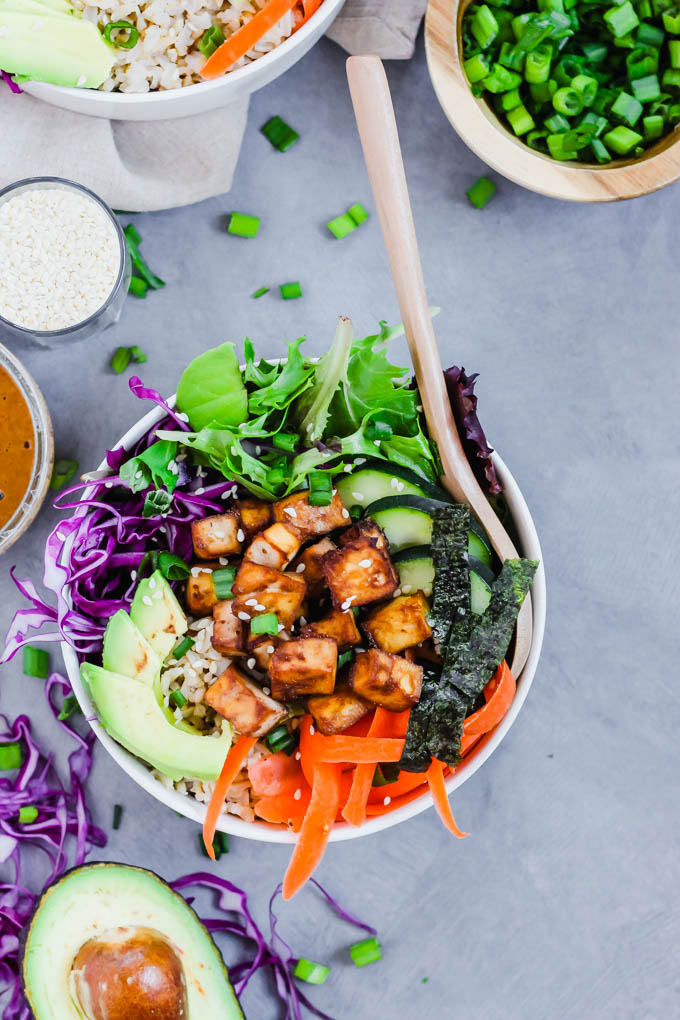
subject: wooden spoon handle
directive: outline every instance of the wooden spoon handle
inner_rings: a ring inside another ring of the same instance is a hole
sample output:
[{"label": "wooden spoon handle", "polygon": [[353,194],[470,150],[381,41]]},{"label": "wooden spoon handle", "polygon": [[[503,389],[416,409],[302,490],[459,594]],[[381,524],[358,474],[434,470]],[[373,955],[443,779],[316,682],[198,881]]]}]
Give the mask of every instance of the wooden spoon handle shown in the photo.
[{"label": "wooden spoon handle", "polygon": [[[383,65],[377,56],[361,55],[348,58],[347,72],[351,96],[366,163],[422,402],[430,433],[437,443],[443,467],[443,483],[457,501],[467,503],[486,531],[501,560],[518,556],[514,545],[489,503],[471,468],[461,442],[448,398],[428,303],[392,101]],[[515,655],[512,664],[516,677],[526,661],[531,641],[531,610],[528,598],[518,620]]]}]

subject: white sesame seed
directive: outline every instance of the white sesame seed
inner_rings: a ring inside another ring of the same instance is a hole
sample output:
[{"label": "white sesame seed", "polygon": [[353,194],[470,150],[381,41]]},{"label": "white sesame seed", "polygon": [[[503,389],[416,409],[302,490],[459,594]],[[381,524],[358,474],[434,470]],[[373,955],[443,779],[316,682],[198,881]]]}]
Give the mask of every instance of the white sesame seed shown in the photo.
[{"label": "white sesame seed", "polygon": [[143,473],[141,469],[135,473],[135,480],[142,478]]},{"label": "white sesame seed", "polygon": [[404,585],[402,588],[402,593],[406,594],[410,593],[413,589],[413,585],[407,584],[409,585]]},{"label": "white sesame seed", "polygon": [[145,595],[142,599],[143,604],[147,605],[148,606],[152,606],[152,601],[150,597]]},{"label": "white sesame seed", "polygon": [[390,482],[392,489],[396,489],[398,485],[398,479],[395,477],[393,477]]},{"label": "white sesame seed", "polygon": [[372,562],[370,558],[366,558],[360,561],[359,560],[358,566],[362,568],[366,569],[370,567]]},{"label": "white sesame seed", "polygon": [[156,586],[156,582],[154,578],[150,577],[149,579],[148,586],[150,589],[154,589]]},{"label": "white sesame seed", "polygon": [[351,464],[346,464],[343,469],[344,472],[350,474],[353,470],[353,465]]},{"label": "white sesame seed", "polygon": [[315,729],[312,723],[309,727],[309,732],[310,736],[313,736],[315,732]]},{"label": "white sesame seed", "polygon": [[349,519],[350,515],[348,510],[347,509],[343,507],[342,512],[342,517],[345,519]]},{"label": "white sesame seed", "polygon": [[391,803],[391,798],[390,796],[386,796],[383,801],[384,805],[387,806]]},{"label": "white sesame seed", "polygon": [[273,654],[276,648],[272,645],[268,645],[266,650],[269,655]]},{"label": "white sesame seed", "polygon": [[255,667],[256,663],[256,659],[254,658],[249,658],[247,661],[247,665],[249,669],[253,669]]},{"label": "white sesame seed", "polygon": [[223,539],[226,537],[226,533],[223,529],[219,528],[213,528],[212,531],[215,538],[219,539]]},{"label": "white sesame seed", "polygon": [[285,507],[284,512],[292,518],[297,518],[297,514],[295,509],[291,507]]},{"label": "white sesame seed", "polygon": [[198,487],[195,491],[195,494],[201,495],[205,493],[205,488],[201,486],[202,487]]},{"label": "white sesame seed", "polygon": [[294,793],[294,798],[296,801],[301,799],[302,794],[300,788],[297,788]]},{"label": "white sesame seed", "polygon": [[422,412],[423,410],[423,406],[424,405],[420,404],[416,406],[416,410],[419,412]]},{"label": "white sesame seed", "polygon": [[241,620],[245,621],[249,621],[251,619],[250,615],[242,611],[241,610],[238,614],[238,618]]},{"label": "white sesame seed", "polygon": [[162,598],[164,593],[160,590],[154,592],[152,597],[153,599],[158,600]]},{"label": "white sesame seed", "polygon": [[295,756],[295,760],[300,761],[301,759],[301,755],[300,751],[296,751]]},{"label": "white sesame seed", "polygon": [[136,570],[132,570],[130,575],[132,581],[135,581],[137,577],[137,572]]},{"label": "white sesame seed", "polygon": [[360,457],[355,459],[355,465],[361,465],[365,463],[366,462],[366,458]]},{"label": "white sesame seed", "polygon": [[376,440],[373,441],[375,446],[378,447],[380,446],[380,442],[382,441],[376,439]]},{"label": "white sesame seed", "polygon": [[245,538],[245,534],[243,530],[239,528],[236,535],[238,543],[239,542],[243,542]]},{"label": "white sesame seed", "polygon": [[307,622],[307,620],[304,616],[300,616],[299,621],[301,627],[302,627],[306,626]]},{"label": "white sesame seed", "polygon": [[277,629],[279,633],[285,629],[284,625],[279,623]]},{"label": "white sesame seed", "polygon": [[364,499],[364,494],[356,491],[352,491],[352,497],[358,501],[358,502],[362,502]]},{"label": "white sesame seed", "polygon": [[219,564],[222,566],[226,566],[228,563],[228,558],[221,555],[218,559]]},{"label": "white sesame seed", "polygon": [[404,483],[402,482],[398,482],[397,486],[397,490],[398,492],[402,492],[404,488]]},{"label": "white sesame seed", "polygon": [[296,568],[296,574],[300,574],[304,572],[306,568],[306,564],[304,563],[300,563]]},{"label": "white sesame seed", "polygon": [[257,606],[258,602],[259,601],[255,598],[251,598],[246,600],[245,604],[248,606]]},{"label": "white sesame seed", "polygon": [[397,588],[393,593],[393,598],[397,598],[397,597],[401,596],[402,592],[400,588]]},{"label": "white sesame seed", "polygon": [[271,691],[269,687],[265,686],[263,686],[262,690],[266,695],[270,695]]},{"label": "white sesame seed", "polygon": [[235,444],[231,446],[231,451],[230,451],[233,456],[238,456],[239,452],[239,451],[236,445]]}]

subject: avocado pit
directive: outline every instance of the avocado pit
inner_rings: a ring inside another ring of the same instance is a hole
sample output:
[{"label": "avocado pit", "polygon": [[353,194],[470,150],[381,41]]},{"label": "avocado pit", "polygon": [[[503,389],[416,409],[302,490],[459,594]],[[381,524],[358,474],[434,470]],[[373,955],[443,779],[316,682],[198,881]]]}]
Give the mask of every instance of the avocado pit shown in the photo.
[{"label": "avocado pit", "polygon": [[71,971],[71,990],[74,999],[87,1020],[177,1020],[188,1020],[187,994],[184,970],[177,951],[168,939],[154,929],[137,926],[111,929],[87,941],[75,956]]}]

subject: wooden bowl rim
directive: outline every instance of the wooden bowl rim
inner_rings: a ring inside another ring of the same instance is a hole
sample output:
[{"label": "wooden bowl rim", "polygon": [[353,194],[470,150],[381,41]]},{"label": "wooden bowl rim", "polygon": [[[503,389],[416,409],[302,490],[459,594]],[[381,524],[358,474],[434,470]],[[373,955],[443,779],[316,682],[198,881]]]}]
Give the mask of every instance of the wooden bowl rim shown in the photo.
[{"label": "wooden bowl rim", "polygon": [[662,139],[643,156],[637,159],[615,161],[605,166],[558,161],[531,149],[504,126],[486,101],[473,95],[462,66],[460,47],[460,28],[464,11],[473,0],[428,0],[425,21],[425,44],[428,69],[435,93],[450,123],[466,144],[492,169],[521,186],[549,197],[578,202],[599,202],[623,200],[652,193],[680,178],[680,125]]}]

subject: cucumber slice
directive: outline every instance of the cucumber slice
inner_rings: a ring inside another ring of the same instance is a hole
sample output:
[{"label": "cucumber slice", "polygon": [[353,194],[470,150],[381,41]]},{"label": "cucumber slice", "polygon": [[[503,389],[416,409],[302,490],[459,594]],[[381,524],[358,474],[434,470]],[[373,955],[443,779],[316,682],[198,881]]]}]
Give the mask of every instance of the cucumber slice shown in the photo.
[{"label": "cucumber slice", "polygon": [[469,569],[477,574],[490,586],[492,585],[496,578],[496,576],[493,571],[484,563],[473,556],[469,555]]},{"label": "cucumber slice", "polygon": [[415,545],[429,545],[431,540],[433,523],[430,514],[421,509],[407,506],[392,506],[370,514],[371,519],[382,528],[388,540],[391,554]]},{"label": "cucumber slice", "polygon": [[471,519],[469,540],[468,543],[468,551],[469,555],[474,557],[487,566],[491,568],[493,554],[492,547],[484,529],[476,520]]},{"label": "cucumber slice", "polygon": [[451,503],[451,498],[443,489],[406,468],[388,461],[375,458],[370,458],[362,463],[353,472],[336,479],[336,486],[344,504],[348,507],[358,505],[364,508],[372,502],[390,495],[422,495],[447,503]]},{"label": "cucumber slice", "polygon": [[[429,546],[419,546],[402,550],[393,558],[399,574],[401,592],[411,594],[420,589],[426,596],[431,596],[435,572]],[[471,611],[481,616],[485,611],[491,598],[491,584],[494,579],[494,575],[485,564],[473,558],[470,561]]]},{"label": "cucumber slice", "polygon": [[435,572],[432,558],[427,555],[403,560],[396,564],[399,576],[400,588],[403,594],[408,595],[420,590],[427,596],[431,595]]},{"label": "cucumber slice", "polygon": [[477,573],[472,570],[470,572],[470,599],[471,611],[478,615],[483,615],[487,608],[491,598],[492,593],[490,587],[484,579]]}]

